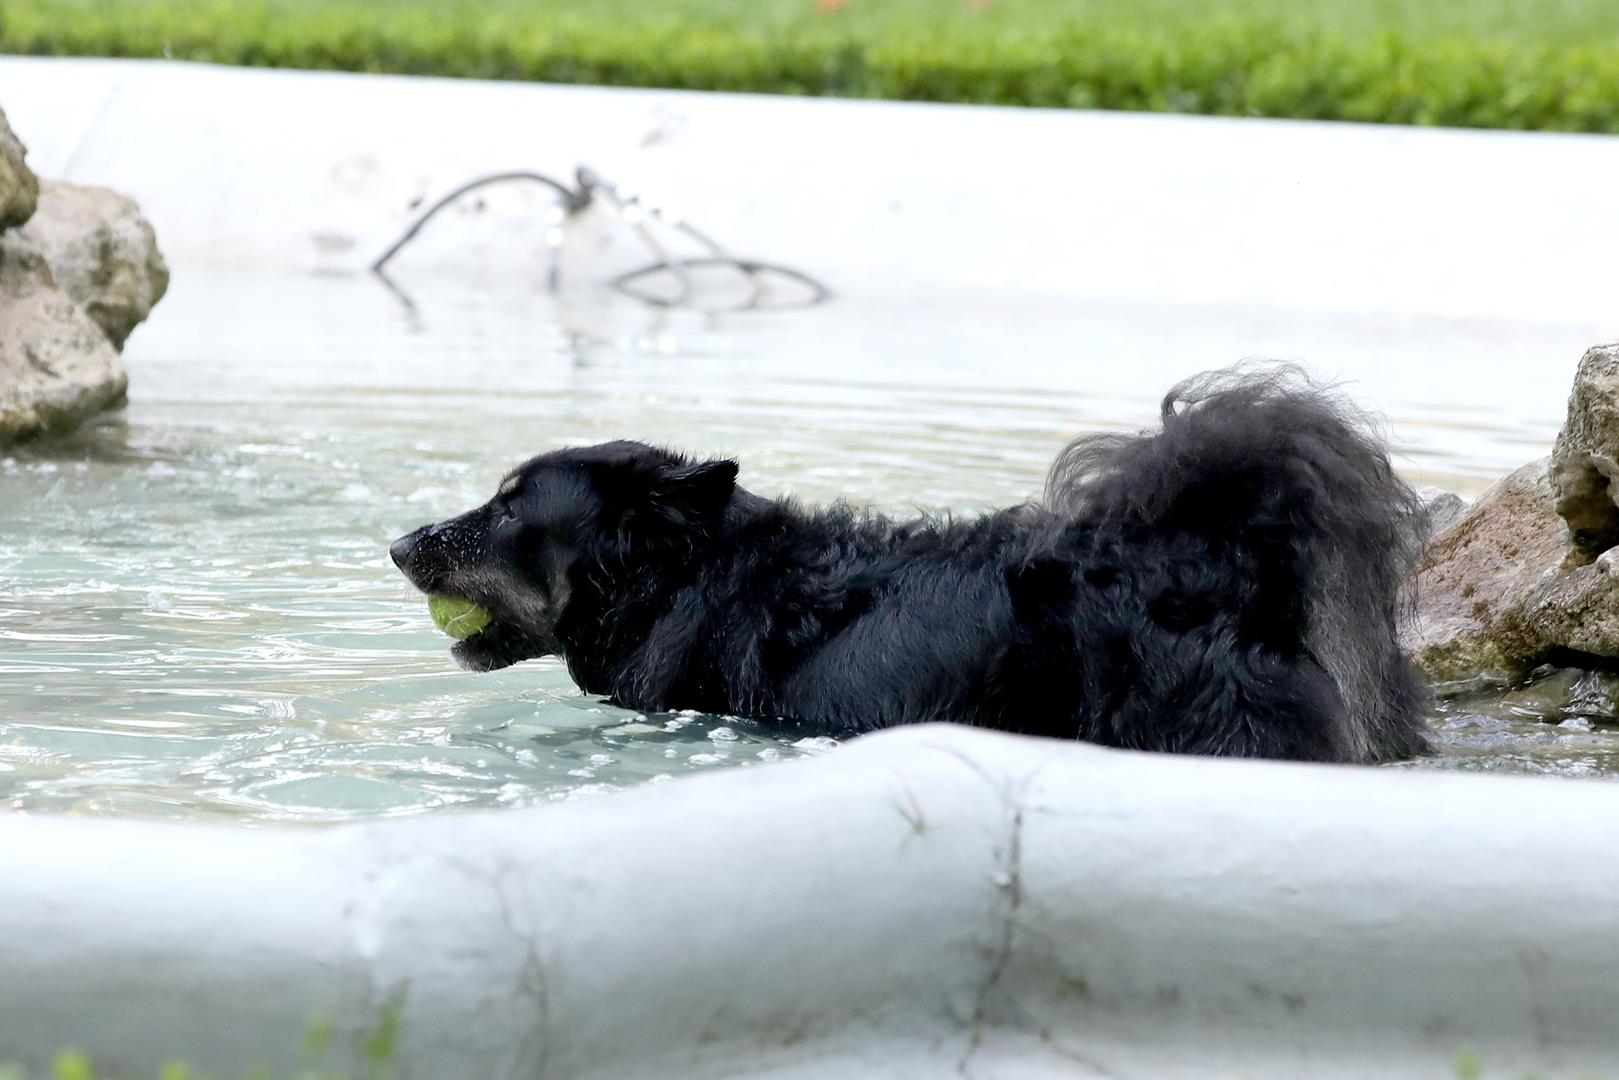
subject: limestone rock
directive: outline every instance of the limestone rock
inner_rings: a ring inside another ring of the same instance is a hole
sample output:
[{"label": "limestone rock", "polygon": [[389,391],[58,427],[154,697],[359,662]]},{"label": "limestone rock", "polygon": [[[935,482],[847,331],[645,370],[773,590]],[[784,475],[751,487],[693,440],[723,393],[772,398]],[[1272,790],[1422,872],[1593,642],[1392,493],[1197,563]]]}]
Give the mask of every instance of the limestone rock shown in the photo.
[{"label": "limestone rock", "polygon": [[43,254],[58,285],[74,298],[118,349],[168,288],[169,271],[157,247],[155,233],[132,200],[109,189],[46,179],[41,186],[36,214],[18,234]]},{"label": "limestone rock", "polygon": [[1450,527],[1466,512],[1468,504],[1460,495],[1435,487],[1426,485],[1416,488],[1417,494],[1422,501],[1426,518],[1427,535],[1432,538]]},{"label": "limestone rock", "polygon": [[1551,480],[1556,492],[1556,510],[1567,522],[1577,546],[1591,558],[1619,543],[1619,491],[1613,484],[1619,477],[1619,344],[1591,347],[1581,360],[1569,402],[1567,421],[1558,437],[1551,460]]},{"label": "limestone rock", "polygon": [[24,223],[34,213],[38,192],[38,180],[25,164],[26,149],[11,130],[4,113],[0,109],[0,231]]},{"label": "limestone rock", "polygon": [[1602,658],[1619,658],[1619,547],[1605,551],[1592,562],[1567,567],[1529,600],[1523,615],[1524,621],[1545,649],[1565,650]]},{"label": "limestone rock", "polygon": [[1549,656],[1578,662],[1580,656],[1619,660],[1619,472],[1619,344],[1588,349],[1580,364],[1569,401],[1568,416],[1551,458],[1522,467],[1490,489],[1450,527],[1435,537],[1407,586],[1417,612],[1402,633],[1417,662],[1434,678],[1445,680],[1487,674],[1515,677]]},{"label": "limestone rock", "polygon": [[1434,679],[1457,679],[1483,673],[1511,676],[1524,671],[1551,646],[1546,632],[1557,620],[1545,609],[1573,547],[1562,519],[1558,516],[1545,458],[1517,469],[1484,493],[1455,523],[1435,537],[1408,583],[1417,611],[1404,630],[1405,644],[1418,664]]},{"label": "limestone rock", "polygon": [[43,256],[14,236],[0,236],[0,359],[0,444],[53,430],[64,430],[123,400],[127,384],[122,359],[101,330],[54,281]]}]

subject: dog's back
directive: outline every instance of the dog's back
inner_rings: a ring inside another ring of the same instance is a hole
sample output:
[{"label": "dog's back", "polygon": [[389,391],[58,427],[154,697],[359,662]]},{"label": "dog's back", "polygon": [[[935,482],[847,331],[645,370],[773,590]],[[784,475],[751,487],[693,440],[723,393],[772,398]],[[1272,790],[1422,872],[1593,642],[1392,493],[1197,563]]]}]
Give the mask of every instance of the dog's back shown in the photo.
[{"label": "dog's back", "polygon": [[[1143,683],[1097,722],[1099,741],[1205,752],[1349,761],[1389,761],[1424,753],[1423,688],[1397,643],[1399,586],[1420,551],[1423,515],[1420,499],[1395,473],[1369,422],[1340,396],[1291,367],[1215,372],[1178,385],[1164,398],[1161,430],[1132,437],[1109,435],[1080,438],[1059,456],[1048,477],[1046,505],[1071,521],[1094,558],[1106,548],[1123,568],[1159,567],[1159,582],[1136,582],[1144,614],[1124,663]],[[1076,633],[1087,635],[1086,613]]]},{"label": "dog's back", "polygon": [[[1335,394],[1291,367],[1217,373],[1181,384],[1166,397],[1160,430],[1135,436],[1090,436],[1069,445],[1051,469],[1045,503],[965,521],[850,522],[779,503],[741,528],[737,550],[754,550],[750,535],[766,533],[768,558],[799,548],[787,561],[811,587],[726,603],[717,626],[745,610],[756,626],[789,611],[810,614],[814,628],[781,657],[781,677],[755,683],[749,700],[765,712],[861,730],[927,720],[948,720],[1137,749],[1326,761],[1372,762],[1407,758],[1425,750],[1421,686],[1396,644],[1397,589],[1420,544],[1421,502],[1395,474],[1370,425]],[[811,557],[858,533],[830,562]]]}]

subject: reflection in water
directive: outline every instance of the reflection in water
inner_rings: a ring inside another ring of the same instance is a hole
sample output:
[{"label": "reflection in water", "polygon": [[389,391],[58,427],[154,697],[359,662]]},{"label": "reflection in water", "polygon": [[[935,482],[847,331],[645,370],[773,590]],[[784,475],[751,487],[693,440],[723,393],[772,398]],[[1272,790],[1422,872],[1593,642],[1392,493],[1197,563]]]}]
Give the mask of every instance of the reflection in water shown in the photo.
[{"label": "reflection in water", "polygon": [[[582,697],[551,660],[479,677],[456,671],[424,608],[385,555],[393,536],[486,499],[512,463],[554,446],[629,437],[740,456],[746,487],[822,501],[842,495],[904,514],[918,507],[970,512],[1034,496],[1054,451],[1076,431],[1151,423],[1157,398],[1176,378],[1250,354],[1304,357],[1386,412],[1412,478],[1476,492],[1494,475],[1548,450],[1587,328],[1356,324],[1251,313],[1094,309],[1002,299],[897,305],[855,297],[809,312],[728,317],[657,311],[623,299],[567,306],[542,295],[436,291],[411,313],[368,280],[191,278],[131,340],[132,405],[65,440],[0,454],[0,803],[10,807],[163,816],[325,820],[459,806],[528,804],[723,767],[792,758],[828,748],[827,734],[696,715],[640,716]],[[1552,673],[1523,691],[1454,697],[1440,704],[1441,767],[1597,774],[1614,772],[1611,683]],[[1521,381],[1526,358],[1566,358],[1565,370]]]}]

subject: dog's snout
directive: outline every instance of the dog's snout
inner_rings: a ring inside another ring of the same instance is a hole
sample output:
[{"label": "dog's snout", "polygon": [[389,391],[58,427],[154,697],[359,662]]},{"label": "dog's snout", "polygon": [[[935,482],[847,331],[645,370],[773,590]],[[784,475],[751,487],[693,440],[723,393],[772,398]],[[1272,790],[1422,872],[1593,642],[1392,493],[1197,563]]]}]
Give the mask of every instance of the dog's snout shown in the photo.
[{"label": "dog's snout", "polygon": [[407,563],[416,546],[420,534],[420,530],[396,539],[390,546],[389,553],[396,566],[403,570],[407,570]]}]

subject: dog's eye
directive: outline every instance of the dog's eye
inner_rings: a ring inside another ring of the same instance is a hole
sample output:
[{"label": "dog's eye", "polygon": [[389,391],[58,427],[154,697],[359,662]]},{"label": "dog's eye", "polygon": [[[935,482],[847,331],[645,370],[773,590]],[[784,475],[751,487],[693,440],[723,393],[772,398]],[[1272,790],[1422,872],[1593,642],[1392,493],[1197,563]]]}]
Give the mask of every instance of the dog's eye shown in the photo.
[{"label": "dog's eye", "polygon": [[502,500],[494,504],[496,522],[502,524],[517,520],[518,515],[508,502]]}]

